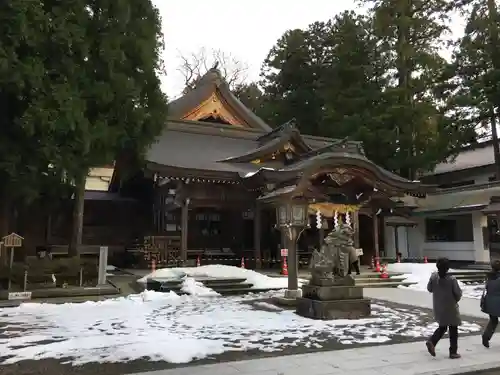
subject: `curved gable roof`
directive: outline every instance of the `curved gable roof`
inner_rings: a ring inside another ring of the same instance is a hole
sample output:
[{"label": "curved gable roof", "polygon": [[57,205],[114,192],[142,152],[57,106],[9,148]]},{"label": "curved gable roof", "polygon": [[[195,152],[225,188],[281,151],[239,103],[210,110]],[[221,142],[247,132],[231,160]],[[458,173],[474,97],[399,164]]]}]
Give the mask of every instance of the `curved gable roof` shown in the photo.
[{"label": "curved gable roof", "polygon": [[211,98],[220,99],[220,105],[223,110],[228,112],[236,125],[252,128],[268,132],[273,129],[243,104],[231,91],[227,82],[223,79],[219,70],[213,67],[200,79],[195,88],[179,98],[169,103],[169,117],[180,120],[185,118],[194,111],[204,105]]}]

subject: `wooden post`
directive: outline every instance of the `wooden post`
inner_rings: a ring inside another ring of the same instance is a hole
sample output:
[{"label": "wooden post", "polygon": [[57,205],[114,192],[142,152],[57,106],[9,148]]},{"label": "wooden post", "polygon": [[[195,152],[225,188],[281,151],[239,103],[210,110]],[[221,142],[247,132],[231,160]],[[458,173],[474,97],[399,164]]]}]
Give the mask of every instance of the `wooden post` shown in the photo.
[{"label": "wooden post", "polygon": [[257,202],[254,209],[254,256],[256,260],[256,268],[261,270],[262,266],[261,242],[261,207]]},{"label": "wooden post", "polygon": [[11,288],[11,285],[12,275],[14,260],[14,247],[11,247],[10,250],[10,256],[9,267],[10,273],[8,281],[8,289],[10,292]]},{"label": "wooden post", "polygon": [[356,211],[352,212],[352,218],[354,233],[354,247],[356,248],[360,248],[360,238],[359,215],[359,211]]},{"label": "wooden post", "polygon": [[189,198],[187,198],[182,206],[181,211],[181,259],[184,264],[187,260],[188,235],[188,219],[189,215],[188,214]]},{"label": "wooden post", "polygon": [[8,283],[8,290],[12,289],[11,288],[12,271],[14,262],[14,254],[15,248],[19,248],[22,247],[22,243],[24,239],[24,238],[19,235],[15,233],[12,233],[2,238],[1,241],[2,242],[5,249],[10,249],[10,256],[9,267],[10,271]]},{"label": "wooden post", "polygon": [[298,273],[297,250],[297,243],[298,232],[297,228],[294,227],[290,228],[286,228],[282,229],[282,232],[287,232],[284,237],[285,238],[288,250],[288,291],[296,292],[298,289]]},{"label": "wooden post", "polygon": [[280,232],[281,237],[280,238],[280,249],[278,249],[278,260],[280,269],[282,269],[284,261],[283,257],[281,255],[281,249],[289,248],[288,247],[287,236],[283,229],[281,229]]},{"label": "wooden post", "polygon": [[373,219],[373,236],[374,244],[375,256],[378,260],[380,258],[379,245],[379,231],[378,218],[376,214],[377,213],[377,209],[373,208],[373,215],[372,213]]},{"label": "wooden post", "polygon": [[394,227],[394,235],[395,247],[396,259],[398,259],[399,247],[399,238],[398,231],[399,227],[400,226],[396,225]]}]

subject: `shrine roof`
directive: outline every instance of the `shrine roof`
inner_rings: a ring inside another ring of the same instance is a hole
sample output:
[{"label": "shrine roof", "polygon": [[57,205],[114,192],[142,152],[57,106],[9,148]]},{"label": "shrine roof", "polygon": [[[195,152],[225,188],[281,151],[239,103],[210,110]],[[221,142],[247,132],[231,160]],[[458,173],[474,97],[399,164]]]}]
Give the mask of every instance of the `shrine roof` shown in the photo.
[{"label": "shrine roof", "polygon": [[[146,154],[146,161],[150,162],[152,166],[157,167],[162,166],[178,168],[210,171],[231,172],[237,173],[242,177],[255,172],[264,167],[275,169],[283,168],[284,164],[280,162],[263,163],[258,165],[250,163],[236,163],[222,162],[223,160],[254,152],[260,148],[260,138],[269,133],[250,129],[242,129],[229,125],[200,123],[196,121],[171,120],[167,124],[163,132],[157,140],[150,148]],[[310,149],[316,149],[332,142],[328,138],[302,136]]]},{"label": "shrine roof", "polygon": [[183,119],[194,120],[204,116],[206,117],[212,114],[231,123],[236,127],[241,127],[260,130],[267,132],[273,129],[243,104],[231,91],[228,84],[223,78],[219,70],[214,66],[204,75],[199,80],[195,87],[177,99],[169,103],[169,117],[172,119]]}]

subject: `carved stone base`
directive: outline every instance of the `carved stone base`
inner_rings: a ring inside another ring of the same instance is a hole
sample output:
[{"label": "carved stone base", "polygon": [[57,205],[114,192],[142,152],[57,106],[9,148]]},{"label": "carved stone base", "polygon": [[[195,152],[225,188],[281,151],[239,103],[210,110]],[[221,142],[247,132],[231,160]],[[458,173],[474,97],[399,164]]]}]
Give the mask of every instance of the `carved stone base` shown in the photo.
[{"label": "carved stone base", "polygon": [[312,272],[311,275],[311,279],[309,285],[323,286],[327,287],[328,286],[355,286],[355,280],[350,274],[344,277],[340,277],[336,276],[332,278],[333,277],[323,277],[319,274]]},{"label": "carved stone base", "polygon": [[371,305],[370,300],[366,298],[345,300],[323,301],[306,298],[297,298],[296,313],[301,316],[314,319],[326,320],[343,319],[357,319],[369,317],[371,314]]},{"label": "carved stone base", "polygon": [[302,289],[303,297],[308,299],[325,301],[342,300],[363,299],[363,290],[361,287],[351,286],[325,286],[307,285],[303,285]]}]

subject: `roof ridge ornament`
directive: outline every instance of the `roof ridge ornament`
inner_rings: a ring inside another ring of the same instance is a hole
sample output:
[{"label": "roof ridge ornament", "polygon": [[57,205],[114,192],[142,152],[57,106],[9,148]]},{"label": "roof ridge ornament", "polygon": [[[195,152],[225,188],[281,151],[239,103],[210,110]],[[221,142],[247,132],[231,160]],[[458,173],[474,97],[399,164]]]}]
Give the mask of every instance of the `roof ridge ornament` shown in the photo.
[{"label": "roof ridge ornament", "polygon": [[364,151],[360,142],[350,140],[349,137],[345,137],[342,139],[338,139],[327,145],[323,147],[316,149],[312,150],[306,154],[302,155],[301,159],[305,159],[327,153],[331,152],[335,153],[342,152],[346,152],[358,154],[365,156]]},{"label": "roof ridge ornament", "polygon": [[257,141],[261,142],[271,140],[269,139],[277,138],[279,135],[288,133],[294,131],[299,131],[297,125],[296,120],[297,119],[293,118],[292,119],[275,128],[269,132],[257,138]]}]

